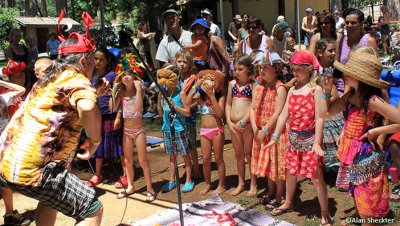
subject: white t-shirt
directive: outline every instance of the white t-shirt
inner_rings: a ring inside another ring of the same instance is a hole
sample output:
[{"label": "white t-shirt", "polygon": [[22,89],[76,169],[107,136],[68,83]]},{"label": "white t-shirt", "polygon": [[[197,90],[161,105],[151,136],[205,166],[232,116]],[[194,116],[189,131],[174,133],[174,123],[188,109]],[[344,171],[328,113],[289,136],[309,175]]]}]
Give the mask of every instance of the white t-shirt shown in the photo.
[{"label": "white t-shirt", "polygon": [[[182,48],[171,35],[166,35],[162,40],[159,45],[156,56],[156,59],[160,61],[165,62],[174,63],[175,61],[175,57],[176,53],[180,51]],[[184,29],[178,41],[181,45],[184,44],[191,44],[192,42],[192,32],[186,31]]]},{"label": "white t-shirt", "polygon": [[221,38],[222,38],[221,35],[221,31],[219,27],[217,27],[219,26],[213,23],[211,23],[210,28],[210,30],[212,34]]},{"label": "white t-shirt", "polygon": [[344,23],[344,19],[341,17],[339,17],[337,21],[334,22],[336,22],[335,27],[336,25],[336,30],[340,29],[342,24]]},{"label": "white t-shirt", "polygon": [[276,38],[272,36],[271,37],[271,38],[276,48],[276,51],[280,57],[282,57],[282,53],[284,49],[286,38],[286,36],[283,37],[282,41],[280,41]]},{"label": "white t-shirt", "polygon": [[[7,105],[7,107],[11,105],[12,105],[14,94],[13,92],[9,92],[9,93],[0,94],[0,95],[4,100]],[[7,125],[9,121],[8,115],[6,116],[4,116],[0,117],[0,135],[3,132]]]}]

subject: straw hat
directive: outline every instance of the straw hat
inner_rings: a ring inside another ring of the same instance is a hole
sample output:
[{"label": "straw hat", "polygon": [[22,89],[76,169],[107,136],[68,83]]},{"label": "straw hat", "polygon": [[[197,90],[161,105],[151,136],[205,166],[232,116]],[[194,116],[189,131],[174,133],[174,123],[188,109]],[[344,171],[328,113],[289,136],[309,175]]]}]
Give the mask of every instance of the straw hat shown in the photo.
[{"label": "straw hat", "polygon": [[334,62],[334,67],[339,70],[345,74],[350,76],[358,80],[374,87],[384,89],[388,89],[389,83],[380,79],[380,75],[382,71],[383,67],[379,59],[375,56],[371,54],[358,52],[354,52],[350,54],[350,57],[347,63],[343,64],[337,61]]}]

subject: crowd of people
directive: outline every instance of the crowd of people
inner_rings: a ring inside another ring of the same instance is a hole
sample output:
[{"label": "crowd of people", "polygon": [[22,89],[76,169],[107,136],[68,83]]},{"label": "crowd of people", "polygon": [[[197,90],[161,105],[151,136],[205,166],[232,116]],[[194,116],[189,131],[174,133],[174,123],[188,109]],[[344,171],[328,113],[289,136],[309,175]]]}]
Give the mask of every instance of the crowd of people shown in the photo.
[{"label": "crowd of people", "polygon": [[[229,41],[228,48],[220,37],[222,32],[212,21],[212,11],[203,8],[200,17],[192,23],[188,31],[181,28],[179,13],[170,8],[161,15],[168,31],[159,44],[155,58],[161,62],[162,68],[154,71],[157,84],[146,83],[146,75],[134,55],[124,50],[117,62],[106,48],[94,48],[90,40],[90,20],[85,21],[86,34],[72,33],[67,37],[61,34],[59,47],[54,51],[55,34],[51,34],[48,46],[50,58],[31,59],[31,50],[18,43],[22,33],[18,30],[11,31],[11,44],[6,53],[10,60],[2,73],[8,76],[9,82],[0,81],[3,91],[0,97],[2,115],[0,144],[1,152],[0,184],[6,208],[5,223],[25,224],[29,221],[15,211],[12,204],[12,190],[39,200],[36,216],[36,225],[55,225],[57,210],[77,220],[77,225],[100,225],[103,207],[92,188],[103,182],[102,169],[104,159],[119,158],[123,172],[114,187],[124,190],[117,194],[118,200],[135,193],[133,159],[135,147],[146,182],[146,203],[157,199],[157,188],[153,188],[151,173],[151,162],[146,155],[146,128],[143,120],[144,96],[153,101],[147,110],[153,111],[161,117],[165,152],[170,158],[170,179],[160,188],[164,193],[176,189],[175,166],[178,153],[184,159],[186,178],[181,192],[192,192],[196,185],[195,180],[205,179],[199,194],[206,195],[211,191],[213,180],[218,180],[218,186],[212,193],[221,194],[226,191],[226,168],[224,160],[225,124],[229,132],[237,163],[238,185],[229,195],[236,196],[245,191],[246,163],[250,177],[248,196],[256,196],[259,188],[265,188],[266,192],[260,197],[260,202],[271,215],[277,216],[296,210],[293,202],[298,176],[310,179],[315,187],[321,211],[321,225],[334,225],[328,206],[328,193],[323,172],[337,173],[336,188],[352,195],[356,208],[355,216],[363,219],[388,217],[390,200],[400,202],[400,189],[398,185],[390,192],[385,155],[387,142],[394,166],[400,169],[399,148],[400,110],[388,103],[388,82],[379,79],[383,66],[379,58],[380,44],[365,21],[364,15],[359,9],[347,9],[341,18],[338,11],[331,14],[327,12],[314,16],[312,8],[307,8],[302,23],[307,50],[297,50],[293,33],[283,16],[278,17],[270,36],[264,29],[260,19],[245,13],[234,17],[228,29]],[[96,166],[93,177],[85,183],[69,171],[75,156],[84,160],[94,157]],[[383,53],[399,54],[399,35],[384,14],[382,25],[389,24],[389,33],[382,33],[382,42],[390,40],[389,45],[382,44]],[[148,32],[146,22],[139,25],[139,37],[143,43],[139,54],[149,61],[148,42],[156,34]],[[218,178],[211,179],[212,152],[217,166]],[[203,168],[200,170],[196,138],[199,134]],[[35,76],[31,86],[27,88],[28,64]],[[84,152],[75,154],[82,131],[87,139],[79,146]],[[267,178],[267,184],[257,184],[257,177]],[[171,124],[170,113],[176,111],[177,116]],[[196,128],[196,120],[200,120],[200,128]],[[127,36],[125,45],[132,41]],[[232,52],[233,62],[227,50]],[[167,95],[162,95],[158,87]]]}]

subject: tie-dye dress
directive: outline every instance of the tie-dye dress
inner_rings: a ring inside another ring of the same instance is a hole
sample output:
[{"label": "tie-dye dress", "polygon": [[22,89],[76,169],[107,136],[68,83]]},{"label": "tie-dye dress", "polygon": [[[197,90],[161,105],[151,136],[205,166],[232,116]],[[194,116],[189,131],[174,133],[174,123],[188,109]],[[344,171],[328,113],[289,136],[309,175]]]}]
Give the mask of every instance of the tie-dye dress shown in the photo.
[{"label": "tie-dye dress", "polygon": [[369,142],[360,140],[360,137],[370,129],[374,127],[373,122],[378,113],[369,111],[365,115],[361,108],[350,104],[347,120],[344,127],[344,132],[339,146],[338,157],[342,164],[349,166],[350,176],[350,191],[354,196],[358,212],[362,215],[376,218],[385,217],[389,211],[388,203],[389,193],[388,179],[386,170],[384,164],[385,151],[379,151],[373,150]]}]

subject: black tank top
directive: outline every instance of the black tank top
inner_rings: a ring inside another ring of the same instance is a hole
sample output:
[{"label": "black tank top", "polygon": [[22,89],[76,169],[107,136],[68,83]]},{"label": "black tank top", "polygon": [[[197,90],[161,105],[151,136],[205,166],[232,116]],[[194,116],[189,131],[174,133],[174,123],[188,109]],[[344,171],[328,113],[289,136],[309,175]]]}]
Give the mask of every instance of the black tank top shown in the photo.
[{"label": "black tank top", "polygon": [[22,62],[26,62],[24,63],[28,64],[28,58],[27,47],[23,46],[24,52],[26,54],[20,55],[16,54],[11,46],[10,47],[10,48],[12,52],[13,56],[13,60],[15,61]]}]

